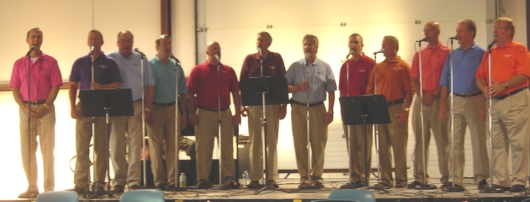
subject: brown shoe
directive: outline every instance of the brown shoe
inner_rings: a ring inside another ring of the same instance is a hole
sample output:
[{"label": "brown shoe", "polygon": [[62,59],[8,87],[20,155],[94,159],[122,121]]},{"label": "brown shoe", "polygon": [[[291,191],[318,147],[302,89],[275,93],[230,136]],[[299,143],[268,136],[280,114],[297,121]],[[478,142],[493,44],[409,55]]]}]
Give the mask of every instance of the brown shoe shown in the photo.
[{"label": "brown shoe", "polygon": [[322,182],[318,181],[314,183],[314,187],[318,189],[324,188],[324,184]]},{"label": "brown shoe", "polygon": [[394,188],[406,188],[407,186],[407,182],[405,181],[400,181],[402,182],[397,182],[394,186]]},{"label": "brown shoe", "polygon": [[512,185],[509,190],[511,192],[525,192],[526,190],[526,188],[522,185]]},{"label": "brown shoe", "polygon": [[259,181],[251,181],[247,186],[248,189],[256,189],[261,187],[259,183]]},{"label": "brown shoe", "polygon": [[309,183],[307,182],[302,182],[298,187],[298,189],[310,189],[311,187]]},{"label": "brown shoe", "polygon": [[275,188],[279,188],[279,187],[276,181],[274,180],[268,180],[267,183],[267,185],[272,187]]}]

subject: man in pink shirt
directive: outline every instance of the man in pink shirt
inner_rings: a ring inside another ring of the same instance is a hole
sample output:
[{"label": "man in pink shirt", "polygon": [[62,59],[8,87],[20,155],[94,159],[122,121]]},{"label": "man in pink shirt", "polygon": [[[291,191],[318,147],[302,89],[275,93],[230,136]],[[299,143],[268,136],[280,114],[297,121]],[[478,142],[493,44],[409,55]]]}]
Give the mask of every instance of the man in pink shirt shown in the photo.
[{"label": "man in pink shirt", "polygon": [[14,98],[19,107],[20,125],[21,152],[22,162],[28,184],[27,190],[18,196],[20,198],[35,198],[39,193],[37,182],[37,164],[36,160],[37,140],[38,135],[42,155],[44,171],[44,186],[45,191],[53,191],[55,183],[54,178],[54,167],[55,123],[55,109],[53,103],[62,84],[62,77],[56,60],[52,57],[43,53],[40,48],[43,40],[43,32],[38,28],[33,28],[28,31],[26,41],[31,51],[25,56],[17,60],[14,65],[10,82]]},{"label": "man in pink shirt", "polygon": [[[428,45],[421,50],[422,76],[422,89],[420,89],[419,61],[419,51],[414,56],[410,73],[411,79],[411,85],[416,95],[413,103],[412,126],[415,136],[416,143],[414,151],[414,175],[415,181],[408,185],[407,188],[412,189],[416,188],[425,189],[436,189],[436,186],[427,184],[428,178],[424,179],[424,166],[423,148],[425,145],[425,155],[428,156],[428,147],[430,140],[431,129],[436,142],[438,154],[438,163],[441,176],[441,182],[446,185],[449,173],[448,168],[447,151],[448,147],[447,124],[439,119],[439,107],[441,88],[439,82],[445,61],[450,49],[439,41],[440,27],[437,22],[431,21],[426,24],[423,31]],[[422,134],[421,113],[421,105],[423,105],[424,122]],[[427,156],[425,159],[425,168],[428,160]],[[424,92],[421,95],[420,90]]]}]

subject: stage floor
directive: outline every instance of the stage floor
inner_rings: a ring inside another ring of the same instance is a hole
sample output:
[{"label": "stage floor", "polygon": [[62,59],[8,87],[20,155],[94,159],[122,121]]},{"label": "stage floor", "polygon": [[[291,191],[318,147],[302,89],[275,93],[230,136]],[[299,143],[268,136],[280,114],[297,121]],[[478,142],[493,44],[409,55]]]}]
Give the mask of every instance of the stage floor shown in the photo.
[{"label": "stage floor", "polygon": [[[346,179],[329,179],[325,181],[325,188],[314,190],[301,190],[297,189],[298,183],[298,179],[281,179],[277,180],[282,190],[268,189],[256,194],[256,190],[252,190],[244,188],[228,190],[219,190],[189,189],[186,191],[176,192],[164,191],[166,201],[172,201],[176,202],[183,201],[258,201],[307,202],[318,199],[326,199],[331,192],[338,189],[342,184],[346,183]],[[491,194],[479,193],[476,186],[471,179],[465,179],[466,192],[445,192],[440,189],[436,190],[425,190],[421,191],[402,188],[398,189],[394,188],[382,191],[373,190],[378,202],[381,201],[387,202],[394,201],[473,201],[521,201],[526,198],[530,197],[530,192],[512,193],[508,192]],[[119,201],[120,195],[115,195],[112,197],[105,196],[101,198],[90,200],[107,201]],[[7,201],[34,201],[34,199],[24,199],[12,198],[10,199],[0,199],[0,202]],[[84,198],[80,197],[80,201],[87,201]],[[436,184],[438,188],[441,184]],[[283,191],[292,192],[287,193]]]}]

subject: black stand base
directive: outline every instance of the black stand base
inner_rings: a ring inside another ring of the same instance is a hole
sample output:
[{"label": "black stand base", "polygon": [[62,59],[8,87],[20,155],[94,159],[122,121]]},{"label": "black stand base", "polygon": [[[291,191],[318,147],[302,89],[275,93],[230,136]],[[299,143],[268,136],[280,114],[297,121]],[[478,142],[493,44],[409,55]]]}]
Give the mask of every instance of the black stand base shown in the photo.
[{"label": "black stand base", "polygon": [[113,197],[114,195],[115,194],[111,191],[95,192],[97,191],[91,191],[83,194],[83,197],[86,199],[94,199],[101,198],[103,196],[107,195],[109,197]]},{"label": "black stand base", "polygon": [[[259,186],[263,186],[262,187],[255,191],[254,194],[258,194],[265,190],[269,189],[280,191],[287,193],[292,193],[292,191],[287,190],[280,188],[274,188],[274,187],[270,185],[266,186],[268,185],[261,185]],[[316,187],[310,186],[313,188],[311,189],[319,189]],[[310,188],[305,188],[308,189]]]},{"label": "black stand base", "polygon": [[188,189],[181,187],[176,187],[172,186],[170,187],[166,187],[165,191],[185,191]]},{"label": "black stand base", "polygon": [[452,187],[454,186],[449,186],[451,187],[446,187],[442,188],[443,191],[452,192],[463,192],[467,190],[463,187],[459,186]]},{"label": "black stand base", "polygon": [[480,188],[479,193],[504,193],[504,190],[501,188],[493,189],[489,187],[485,188],[481,189]]}]

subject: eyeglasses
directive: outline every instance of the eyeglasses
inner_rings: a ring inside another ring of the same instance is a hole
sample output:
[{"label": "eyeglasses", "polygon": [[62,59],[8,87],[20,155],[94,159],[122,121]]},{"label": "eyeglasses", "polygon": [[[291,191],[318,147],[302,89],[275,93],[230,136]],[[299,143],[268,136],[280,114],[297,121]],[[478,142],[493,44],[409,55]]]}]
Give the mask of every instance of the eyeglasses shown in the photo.
[{"label": "eyeglasses", "polygon": [[492,29],[497,31],[501,30],[507,30],[509,29],[502,27],[497,27],[499,26],[495,27]]},{"label": "eyeglasses", "polygon": [[422,31],[424,32],[422,33],[427,33],[435,30],[431,29],[427,29]]}]

